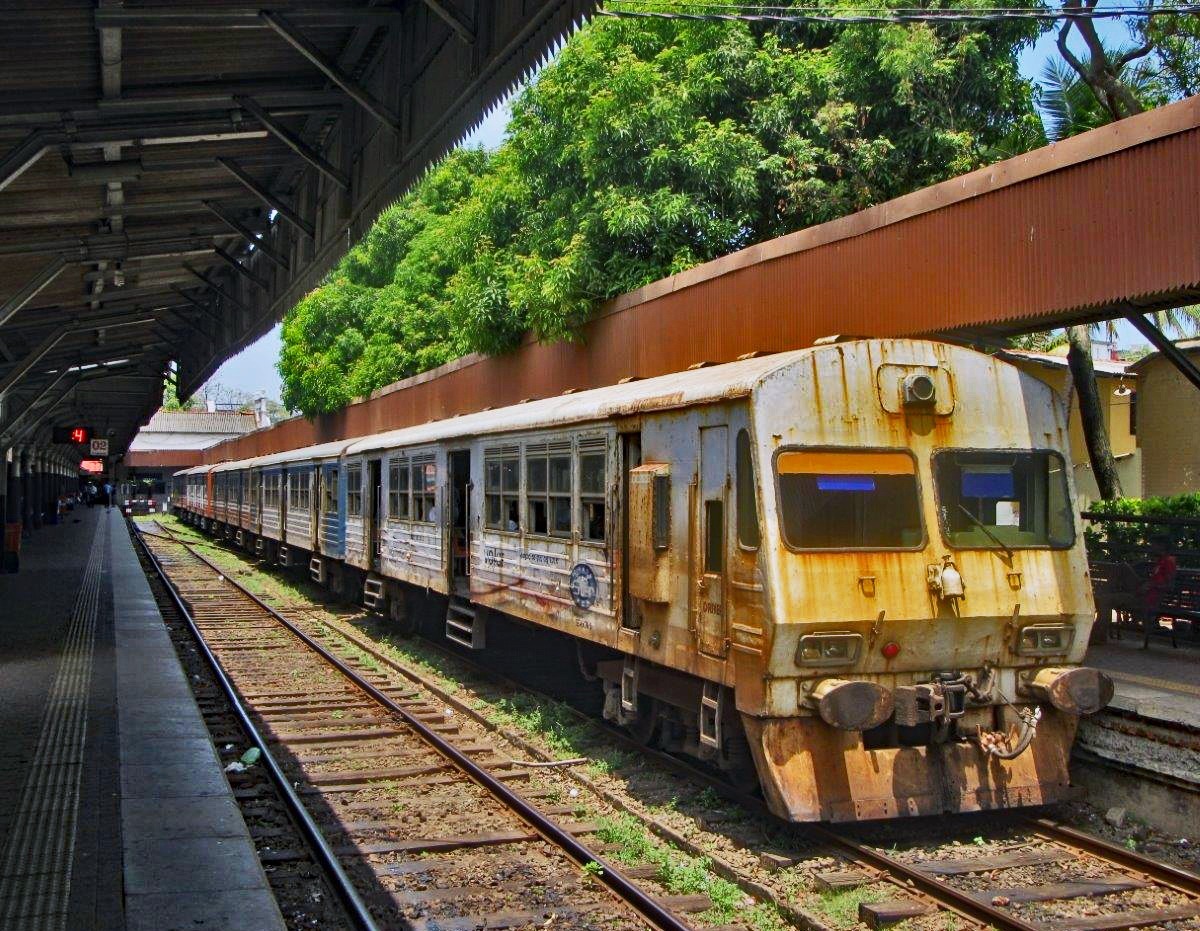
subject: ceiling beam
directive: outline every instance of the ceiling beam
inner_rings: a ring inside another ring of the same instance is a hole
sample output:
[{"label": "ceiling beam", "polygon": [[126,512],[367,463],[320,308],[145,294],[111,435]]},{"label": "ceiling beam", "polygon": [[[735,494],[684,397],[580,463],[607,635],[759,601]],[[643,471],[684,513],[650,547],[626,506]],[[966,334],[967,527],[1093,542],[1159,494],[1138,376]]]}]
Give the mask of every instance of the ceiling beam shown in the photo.
[{"label": "ceiling beam", "polygon": [[246,313],[254,313],[233,294],[187,263],[183,263],[183,268],[211,290],[227,301]]},{"label": "ceiling beam", "polygon": [[31,132],[0,160],[0,191],[2,191],[39,160],[48,147],[46,131],[38,129]]},{"label": "ceiling beam", "polygon": [[218,157],[215,161],[232,175],[265,204],[273,209],[285,220],[301,231],[311,240],[315,239],[315,230],[313,224],[305,219],[296,211],[258,182],[236,162],[228,158]]},{"label": "ceiling beam", "polygon": [[66,266],[68,262],[64,255],[58,253],[48,263],[14,294],[0,305],[0,328],[4,324],[42,290],[51,283]]},{"label": "ceiling beam", "polygon": [[242,236],[268,259],[285,271],[290,270],[290,264],[285,257],[275,252],[272,247],[264,243],[265,233],[261,237],[214,201],[204,200],[203,204],[211,212],[220,219],[230,228]]},{"label": "ceiling beam", "polygon": [[350,185],[348,176],[333,165],[251,98],[247,97],[237,97],[237,102],[271,133],[322,174],[345,190],[349,190]]},{"label": "ceiling beam", "polygon": [[466,44],[474,44],[476,38],[474,30],[464,17],[453,8],[448,0],[424,0],[425,5],[436,15],[446,23]]},{"label": "ceiling beam", "polygon": [[222,247],[218,245],[213,250],[217,255],[238,273],[261,288],[269,291],[271,286],[269,281],[260,276]]},{"label": "ceiling beam", "polygon": [[398,136],[402,134],[399,116],[389,107],[378,99],[347,74],[332,60],[310,41],[292,24],[280,14],[264,10],[259,14],[265,23],[332,82],[369,113]]},{"label": "ceiling beam", "polygon": [[[222,6],[211,9],[175,10],[114,10],[98,11],[95,18],[98,28],[126,28],[188,30],[199,28],[210,29],[261,29],[266,26],[259,17],[260,7],[248,5],[243,7]],[[383,25],[394,24],[402,14],[402,10],[394,7],[369,7],[332,3],[302,4],[282,2],[275,5],[293,19],[315,27],[343,28],[368,23]]]}]

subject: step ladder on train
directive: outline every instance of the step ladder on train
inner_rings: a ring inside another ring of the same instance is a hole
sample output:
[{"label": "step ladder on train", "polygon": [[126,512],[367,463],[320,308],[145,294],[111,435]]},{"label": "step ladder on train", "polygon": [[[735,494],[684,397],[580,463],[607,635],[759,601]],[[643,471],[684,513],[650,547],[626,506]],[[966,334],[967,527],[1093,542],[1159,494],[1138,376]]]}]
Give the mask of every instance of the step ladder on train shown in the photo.
[{"label": "step ladder on train", "polygon": [[280,545],[278,548],[278,557],[277,561],[279,566],[284,567],[290,567],[292,564],[290,548],[284,545]]},{"label": "step ladder on train", "polygon": [[462,596],[451,595],[448,603],[445,630],[446,638],[468,649],[481,650],[485,645],[485,619],[480,608]]},{"label": "step ladder on train", "polygon": [[377,611],[382,610],[386,599],[383,579],[377,576],[368,576],[363,585],[363,604],[368,610]]},{"label": "step ladder on train", "polygon": [[321,556],[313,555],[310,560],[309,566],[311,579],[318,585],[325,585],[327,577],[326,566],[325,560]]}]

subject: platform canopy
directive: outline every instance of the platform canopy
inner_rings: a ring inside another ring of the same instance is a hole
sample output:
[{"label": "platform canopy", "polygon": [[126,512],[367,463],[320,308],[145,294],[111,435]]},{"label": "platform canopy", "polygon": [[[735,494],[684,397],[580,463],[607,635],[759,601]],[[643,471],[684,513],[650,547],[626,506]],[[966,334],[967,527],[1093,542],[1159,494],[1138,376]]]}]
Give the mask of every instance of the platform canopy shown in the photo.
[{"label": "platform canopy", "polygon": [[39,438],[54,423],[85,421],[120,451],[160,402],[164,370],[177,362],[181,394],[195,390],[225,359],[260,336],[359,239],[384,208],[481,118],[595,5],[589,0],[288,0],[258,5],[230,0],[43,0],[7,6],[0,38],[0,449]]}]

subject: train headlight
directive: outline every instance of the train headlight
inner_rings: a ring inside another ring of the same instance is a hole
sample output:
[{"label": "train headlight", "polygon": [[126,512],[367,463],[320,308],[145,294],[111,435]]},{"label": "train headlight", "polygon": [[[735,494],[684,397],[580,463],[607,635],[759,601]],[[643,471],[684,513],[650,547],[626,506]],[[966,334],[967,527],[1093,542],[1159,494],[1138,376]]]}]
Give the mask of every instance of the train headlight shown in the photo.
[{"label": "train headlight", "polygon": [[1057,624],[1039,624],[1021,628],[1018,635],[1016,653],[1031,656],[1060,654],[1068,651],[1073,641],[1074,629],[1071,625]]},{"label": "train headlight", "polygon": [[823,666],[846,665],[853,663],[858,659],[861,650],[862,636],[848,631],[847,632],[802,635],[796,657],[797,664],[807,666]]}]

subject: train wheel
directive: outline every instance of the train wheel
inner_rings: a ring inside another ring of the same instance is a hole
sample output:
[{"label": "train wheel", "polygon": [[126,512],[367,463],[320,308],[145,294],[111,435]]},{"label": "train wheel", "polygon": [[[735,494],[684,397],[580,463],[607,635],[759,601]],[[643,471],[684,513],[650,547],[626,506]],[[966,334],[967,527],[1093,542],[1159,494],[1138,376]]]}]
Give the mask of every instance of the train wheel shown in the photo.
[{"label": "train wheel", "polygon": [[634,721],[626,725],[627,730],[632,738],[644,746],[652,746],[656,744],[661,716],[661,708],[658,700],[644,695],[638,695],[638,715]]}]

